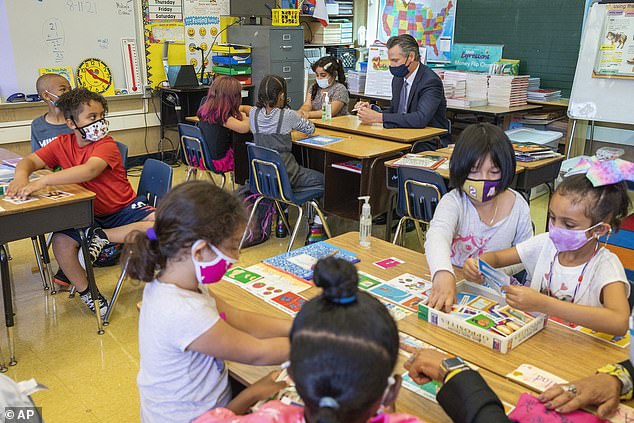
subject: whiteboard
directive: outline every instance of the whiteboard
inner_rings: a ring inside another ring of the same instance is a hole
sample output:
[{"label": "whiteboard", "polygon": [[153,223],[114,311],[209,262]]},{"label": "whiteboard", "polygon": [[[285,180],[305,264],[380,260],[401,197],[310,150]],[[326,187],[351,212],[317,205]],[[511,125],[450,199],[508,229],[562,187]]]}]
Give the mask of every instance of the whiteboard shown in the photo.
[{"label": "whiteboard", "polygon": [[599,49],[605,21],[607,14],[607,4],[594,3],[590,9],[584,28],[571,94],[568,110],[569,118],[626,124],[634,124],[633,106],[634,102],[634,80],[602,78],[593,78],[592,74]]},{"label": "whiteboard", "polygon": [[135,0],[0,0],[0,37],[2,41],[0,49],[0,96],[5,97],[16,92],[35,93],[35,83],[41,67],[56,67],[67,66],[72,67],[74,73],[83,59],[90,57],[100,58],[111,68],[115,89],[125,89],[126,85],[121,42],[122,38],[137,40],[137,50],[143,53],[143,43],[139,41],[137,6]]}]

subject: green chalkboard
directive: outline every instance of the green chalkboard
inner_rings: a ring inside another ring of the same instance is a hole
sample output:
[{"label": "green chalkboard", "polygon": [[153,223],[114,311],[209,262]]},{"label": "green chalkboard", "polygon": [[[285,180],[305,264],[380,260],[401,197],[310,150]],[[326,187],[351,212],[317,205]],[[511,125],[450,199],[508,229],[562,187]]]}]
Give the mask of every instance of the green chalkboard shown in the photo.
[{"label": "green chalkboard", "polygon": [[520,73],[541,77],[541,88],[561,88],[563,97],[569,97],[575,72],[580,43],[585,0],[457,0],[456,11],[456,25],[454,35],[455,43],[504,44],[504,58],[521,60]]}]

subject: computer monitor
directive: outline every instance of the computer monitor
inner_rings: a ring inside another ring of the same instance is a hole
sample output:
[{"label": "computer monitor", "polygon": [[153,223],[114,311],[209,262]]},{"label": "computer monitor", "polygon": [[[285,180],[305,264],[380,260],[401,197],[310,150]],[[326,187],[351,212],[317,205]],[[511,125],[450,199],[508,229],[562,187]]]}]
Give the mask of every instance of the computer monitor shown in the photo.
[{"label": "computer monitor", "polygon": [[271,9],[276,8],[275,0],[253,0],[249,1],[245,0],[230,0],[230,15],[237,17],[271,17]]},{"label": "computer monitor", "polygon": [[193,65],[182,65],[178,66],[168,66],[167,78],[171,88],[194,88],[199,86],[198,80]]}]

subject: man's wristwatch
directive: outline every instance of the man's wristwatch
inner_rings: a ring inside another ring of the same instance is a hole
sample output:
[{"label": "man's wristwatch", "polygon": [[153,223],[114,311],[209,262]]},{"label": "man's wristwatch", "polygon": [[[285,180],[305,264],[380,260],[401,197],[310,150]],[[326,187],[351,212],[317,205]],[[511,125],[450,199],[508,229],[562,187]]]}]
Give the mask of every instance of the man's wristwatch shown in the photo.
[{"label": "man's wristwatch", "polygon": [[444,383],[447,381],[447,376],[452,375],[461,371],[469,369],[469,366],[459,357],[451,357],[446,359],[441,362],[441,372],[440,374]]}]

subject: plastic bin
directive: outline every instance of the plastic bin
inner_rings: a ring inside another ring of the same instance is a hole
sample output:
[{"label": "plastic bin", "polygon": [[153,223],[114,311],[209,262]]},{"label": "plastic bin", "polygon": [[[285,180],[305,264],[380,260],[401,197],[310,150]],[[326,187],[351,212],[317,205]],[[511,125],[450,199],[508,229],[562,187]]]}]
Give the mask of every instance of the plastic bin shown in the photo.
[{"label": "plastic bin", "polygon": [[552,131],[546,131],[523,127],[505,131],[506,134],[512,142],[525,143],[535,143],[552,149],[557,151],[558,145],[558,140],[564,136],[560,132]]}]

